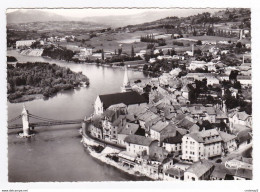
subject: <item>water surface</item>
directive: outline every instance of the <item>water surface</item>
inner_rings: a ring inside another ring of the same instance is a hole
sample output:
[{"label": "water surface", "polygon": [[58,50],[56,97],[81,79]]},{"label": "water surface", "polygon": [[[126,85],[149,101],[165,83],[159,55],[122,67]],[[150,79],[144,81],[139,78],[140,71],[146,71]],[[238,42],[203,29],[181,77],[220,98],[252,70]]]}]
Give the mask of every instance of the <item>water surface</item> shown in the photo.
[{"label": "water surface", "polygon": [[[20,139],[16,137],[17,131],[9,131],[8,136],[8,160],[9,182],[26,182],[49,181],[113,181],[138,180],[139,178],[128,175],[113,167],[106,165],[91,157],[80,142],[81,138],[78,131],[81,125],[68,125],[64,126],[57,126],[36,128],[37,135],[30,139]],[[69,63],[62,61],[58,61],[46,58],[26,56],[20,54],[14,50],[9,50],[7,54],[16,57],[19,62],[37,62],[35,61],[44,62],[55,63],[61,66],[69,67],[72,71],[81,72],[87,76],[90,80],[90,86],[62,92],[46,100],[41,99],[25,102],[26,107],[31,114],[37,115],[42,117],[60,120],[80,119],[90,115],[94,111],[93,104],[98,94],[105,94],[119,92],[122,85],[124,73],[123,69],[117,69],[101,67],[93,65]],[[20,114],[22,110],[22,103],[8,103],[8,119],[12,119]],[[128,71],[129,78],[133,79],[144,78],[143,73],[134,71]],[[22,123],[19,119],[16,123]],[[30,119],[31,122],[35,120]]]}]

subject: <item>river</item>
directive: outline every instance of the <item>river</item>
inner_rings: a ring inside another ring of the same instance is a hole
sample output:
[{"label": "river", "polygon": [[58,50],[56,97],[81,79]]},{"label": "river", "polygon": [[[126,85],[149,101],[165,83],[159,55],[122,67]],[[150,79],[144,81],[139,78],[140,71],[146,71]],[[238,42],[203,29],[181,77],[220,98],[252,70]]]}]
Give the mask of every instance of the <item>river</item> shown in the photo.
[{"label": "river", "polygon": [[[10,182],[70,181],[118,181],[139,180],[140,178],[128,175],[115,168],[104,164],[91,157],[80,142],[81,138],[79,131],[80,125],[68,125],[64,126],[57,126],[36,128],[36,136],[30,139],[21,139],[16,137],[17,131],[8,131],[8,177]],[[16,57],[19,62],[45,62],[54,63],[64,67],[68,67],[75,72],[81,72],[87,76],[90,80],[90,86],[63,92],[56,95],[46,100],[41,99],[27,102],[25,102],[25,106],[31,114],[37,115],[42,117],[60,120],[80,119],[93,113],[93,103],[98,94],[105,94],[119,92],[123,82],[124,71],[120,69],[109,68],[93,65],[69,63],[62,61],[58,61],[46,58],[26,56],[20,54],[14,50],[8,50],[6,55]],[[21,113],[22,109],[22,103],[8,103],[8,119],[15,117]],[[144,78],[143,73],[134,71],[128,71],[129,79],[133,79]],[[22,123],[19,119],[17,123]]]}]

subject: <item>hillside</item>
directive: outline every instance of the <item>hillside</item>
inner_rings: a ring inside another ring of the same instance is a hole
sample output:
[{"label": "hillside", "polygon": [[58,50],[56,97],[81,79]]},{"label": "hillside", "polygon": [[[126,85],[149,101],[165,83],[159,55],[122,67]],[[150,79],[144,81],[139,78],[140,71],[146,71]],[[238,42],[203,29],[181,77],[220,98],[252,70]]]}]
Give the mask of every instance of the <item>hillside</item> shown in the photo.
[{"label": "hillside", "polygon": [[26,9],[28,10],[22,9],[24,10],[19,10],[12,12],[6,14],[8,24],[13,23],[21,23],[36,22],[40,22],[57,21],[68,21],[68,18],[62,16],[57,14],[41,11],[38,8],[37,10],[31,9]]},{"label": "hillside", "polygon": [[145,23],[149,22],[153,22],[163,18],[170,17],[178,16],[181,17],[185,17],[199,13],[205,10],[211,12],[209,13],[213,13],[217,11],[219,9],[183,9],[177,8],[179,9],[159,9],[155,11],[153,9],[153,11],[148,9],[145,12],[137,14],[129,15],[116,15],[106,16],[86,17],[81,20],[84,21],[88,21],[97,23],[102,24],[106,24],[112,27],[123,27],[129,25],[136,25]]},{"label": "hillside", "polygon": [[[134,25],[130,25],[126,26],[129,30],[133,31],[140,30],[147,30],[161,28],[168,30],[166,29],[176,29],[187,28],[190,26],[202,28],[205,28],[210,27],[215,24],[222,23],[232,23],[236,24],[239,23],[238,29],[239,28],[250,28],[250,13],[251,13],[250,9],[228,9],[224,10],[221,10],[213,12],[206,12],[196,14],[191,16],[181,17],[174,16],[170,16],[150,22],[146,22],[141,24]],[[179,31],[174,31],[177,32]]]}]

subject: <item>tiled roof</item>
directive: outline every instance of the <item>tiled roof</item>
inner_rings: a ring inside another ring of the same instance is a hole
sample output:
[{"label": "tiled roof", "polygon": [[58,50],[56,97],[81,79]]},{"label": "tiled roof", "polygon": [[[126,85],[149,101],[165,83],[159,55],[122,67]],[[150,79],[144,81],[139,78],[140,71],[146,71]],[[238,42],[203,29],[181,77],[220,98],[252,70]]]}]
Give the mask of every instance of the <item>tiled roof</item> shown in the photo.
[{"label": "tiled roof", "polygon": [[251,130],[250,129],[246,129],[241,131],[237,134],[237,138],[239,141],[239,143],[241,143],[249,139],[252,139],[251,132]]},{"label": "tiled roof", "polygon": [[189,120],[185,118],[183,119],[179,122],[177,123],[177,127],[182,128],[189,130],[194,124],[194,123]]},{"label": "tiled roof", "polygon": [[187,172],[193,173],[194,174],[198,177],[200,177],[208,171],[215,165],[209,161],[205,160],[201,160],[197,162],[190,166],[186,171]]},{"label": "tiled roof", "polygon": [[203,106],[201,106],[197,105],[199,106],[194,106],[188,107],[189,110],[191,114],[201,114],[205,112],[206,112],[206,108]]},{"label": "tiled roof", "polygon": [[200,127],[196,124],[195,124],[191,127],[190,127],[189,131],[190,133],[199,132]]},{"label": "tiled roof", "polygon": [[161,131],[161,134],[176,133],[176,131],[177,127],[171,123],[168,124],[168,125],[164,127]]},{"label": "tiled roof", "polygon": [[177,130],[176,132],[176,136],[167,138],[163,140],[163,143],[175,144],[182,143],[182,137],[183,137]]},{"label": "tiled roof", "polygon": [[99,97],[100,99],[103,104],[104,109],[107,109],[109,106],[121,103],[124,103],[126,105],[138,104],[143,103],[147,103],[147,101],[144,97],[140,95],[136,92],[132,91],[133,92],[114,93],[115,94],[99,95]]},{"label": "tiled roof", "polygon": [[236,138],[236,136],[234,135],[232,135],[222,131],[218,131],[220,136],[224,142],[227,142]]},{"label": "tiled roof", "polygon": [[226,114],[220,110],[218,109],[216,109],[216,114],[217,114],[216,118],[219,119],[227,119],[228,118],[227,114]]},{"label": "tiled roof", "polygon": [[227,169],[224,164],[214,163],[214,169],[211,175],[211,177],[212,177],[218,178],[225,179],[226,175],[232,175],[236,172],[235,171],[234,169]]},{"label": "tiled roof", "polygon": [[237,78],[237,80],[251,80],[251,76],[244,76],[238,75]]},{"label": "tiled roof", "polygon": [[250,127],[249,127],[245,125],[237,124],[235,124],[233,125],[234,129],[233,127],[233,132],[234,134],[238,134],[240,132],[245,130],[250,131],[251,130]]},{"label": "tiled roof", "polygon": [[207,130],[198,132],[191,133],[186,136],[188,136],[192,138],[198,142],[201,143],[208,144],[222,141],[222,139],[219,134],[217,130],[215,129],[211,129]]},{"label": "tiled roof", "polygon": [[171,168],[169,169],[168,169],[164,172],[167,174],[168,174],[179,177],[183,177],[184,175],[184,171],[180,169],[176,168]]},{"label": "tiled roof", "polygon": [[112,124],[112,126],[119,126],[120,123],[125,119],[125,115],[120,115]]},{"label": "tiled roof", "polygon": [[103,116],[109,117],[112,118],[112,117],[115,113],[115,111],[113,110],[106,110],[103,114]]},{"label": "tiled roof", "polygon": [[169,120],[170,120],[174,118],[175,117],[175,113],[170,113],[166,116],[164,117]]},{"label": "tiled roof", "polygon": [[214,107],[207,107],[205,108],[207,113],[210,115],[216,115],[216,111]]},{"label": "tiled roof", "polygon": [[159,121],[157,123],[153,125],[150,129],[155,131],[160,132],[167,126],[167,122]]},{"label": "tiled roof", "polygon": [[176,128],[176,132],[177,131],[182,135],[183,135],[187,134],[187,130],[185,129],[180,128]]},{"label": "tiled roof", "polygon": [[144,113],[139,116],[138,119],[146,122],[151,121],[149,120],[156,118],[157,117],[159,117],[150,111],[148,111]]},{"label": "tiled roof", "polygon": [[249,115],[244,111],[242,112],[237,112],[238,119],[245,121],[249,116],[250,118],[250,115]]},{"label": "tiled roof", "polygon": [[235,174],[235,176],[244,178],[249,179],[251,180],[252,178],[252,170],[246,169],[238,169]]},{"label": "tiled roof", "polygon": [[131,122],[136,120],[136,119],[133,114],[127,114],[126,117],[127,120]]},{"label": "tiled roof", "polygon": [[145,126],[148,127],[152,126],[157,123],[157,122],[161,120],[162,119],[158,116],[159,117],[156,117],[145,123]]},{"label": "tiled roof", "polygon": [[146,137],[137,135],[130,135],[126,137],[124,141],[128,143],[137,144],[137,145],[150,146],[152,142],[157,141],[151,138]]},{"label": "tiled roof", "polygon": [[121,134],[130,135],[135,134],[139,127],[139,126],[138,124],[130,123],[126,123],[123,128],[124,129],[120,130],[119,134]]}]

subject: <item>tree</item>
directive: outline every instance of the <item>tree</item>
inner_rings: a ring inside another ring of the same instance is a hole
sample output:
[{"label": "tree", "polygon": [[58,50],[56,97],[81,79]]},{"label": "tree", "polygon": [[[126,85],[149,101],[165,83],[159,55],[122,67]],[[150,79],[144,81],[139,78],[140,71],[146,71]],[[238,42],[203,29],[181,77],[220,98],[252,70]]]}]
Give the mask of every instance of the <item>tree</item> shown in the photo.
[{"label": "tree", "polygon": [[118,51],[118,55],[121,55],[122,51],[122,48],[119,48]]},{"label": "tree", "polygon": [[143,67],[144,72],[145,71],[148,70],[148,65],[146,63]]},{"label": "tree", "polygon": [[148,62],[150,60],[151,56],[147,54],[145,54],[144,57],[146,62]]},{"label": "tree", "polygon": [[131,57],[134,57],[135,55],[134,48],[132,44],[131,51]]},{"label": "tree", "polygon": [[200,131],[204,130],[202,129],[208,130],[213,128],[211,123],[207,120],[202,121],[202,124],[200,126]]},{"label": "tree", "polygon": [[176,55],[176,53],[175,49],[172,49],[170,53],[171,56]]},{"label": "tree", "polygon": [[212,27],[209,27],[207,31],[207,35],[212,36],[214,35],[214,31]]},{"label": "tree", "polygon": [[197,34],[196,30],[194,28],[193,35],[194,36],[198,35]]},{"label": "tree", "polygon": [[219,127],[220,131],[224,131],[225,132],[230,133],[230,131],[228,127],[225,122],[221,121],[219,124]]},{"label": "tree", "polygon": [[237,80],[238,71],[236,70],[232,70],[229,76],[229,80],[232,81],[232,80],[235,81]]},{"label": "tree", "polygon": [[237,48],[242,48],[242,43],[240,42],[239,41],[236,45]]},{"label": "tree", "polygon": [[104,50],[102,48],[102,60],[104,60]]},{"label": "tree", "polygon": [[33,79],[31,75],[30,74],[27,76],[26,85],[33,85]]},{"label": "tree", "polygon": [[198,40],[196,44],[198,45],[202,45],[202,41],[200,40]]}]

